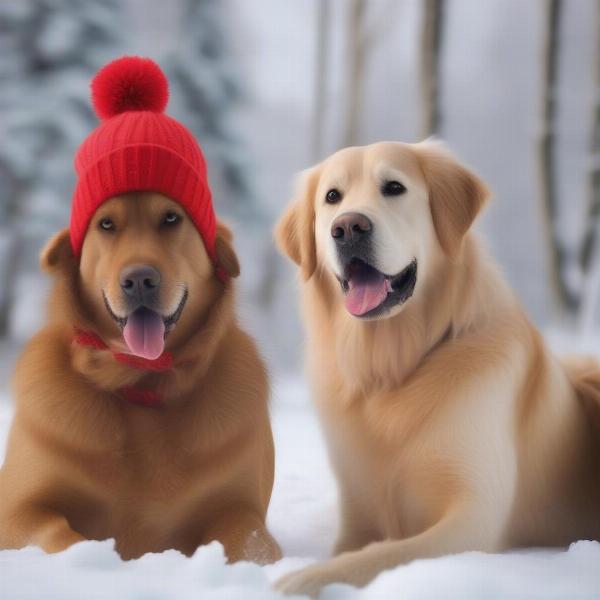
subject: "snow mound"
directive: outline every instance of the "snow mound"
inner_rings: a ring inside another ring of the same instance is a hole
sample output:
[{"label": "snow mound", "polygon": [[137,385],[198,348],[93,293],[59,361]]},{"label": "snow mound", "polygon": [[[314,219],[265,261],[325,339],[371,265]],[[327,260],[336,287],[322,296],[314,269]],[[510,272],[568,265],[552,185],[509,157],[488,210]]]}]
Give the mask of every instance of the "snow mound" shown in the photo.
[{"label": "snow mound", "polygon": [[[336,598],[368,599],[401,598],[407,600],[430,598],[463,599],[508,599],[519,598],[553,600],[600,599],[600,542],[581,541],[571,545],[567,551],[545,550],[531,550],[507,553],[499,555],[471,552],[429,560],[421,560],[382,574],[363,591],[355,595],[337,596]],[[336,597],[332,594],[322,596],[330,600]]]},{"label": "snow mound", "polygon": [[[176,551],[145,555],[137,560],[122,561],[114,550],[111,540],[102,542],[82,542],[59,554],[47,555],[37,548],[0,552],[1,597],[12,600],[91,600],[113,598],[124,600],[237,600],[269,600],[282,597],[270,587],[270,582],[285,572],[306,565],[306,560],[284,559],[275,565],[263,568],[250,563],[226,564],[222,546],[216,542],[200,548],[190,559]],[[486,599],[526,598],[531,599],[590,599],[600,597],[600,543],[580,541],[574,544],[566,551],[532,551],[493,555],[473,552],[431,560],[421,560],[382,574],[363,591],[344,585],[332,585],[325,589],[320,597],[324,600],[378,600],[398,598],[405,600],[429,598]]]},{"label": "snow mound", "polygon": [[173,550],[158,554],[148,554],[134,561],[122,561],[114,550],[111,540],[100,542],[82,542],[59,554],[45,555],[40,549],[31,547],[17,551],[4,551],[0,553],[1,597],[13,600],[38,599],[42,597],[46,600],[105,600],[110,598],[156,600],[229,599],[238,598],[267,600],[278,597],[270,588],[266,575],[260,567],[249,563],[226,566],[222,545],[215,543],[201,547],[190,559]]}]

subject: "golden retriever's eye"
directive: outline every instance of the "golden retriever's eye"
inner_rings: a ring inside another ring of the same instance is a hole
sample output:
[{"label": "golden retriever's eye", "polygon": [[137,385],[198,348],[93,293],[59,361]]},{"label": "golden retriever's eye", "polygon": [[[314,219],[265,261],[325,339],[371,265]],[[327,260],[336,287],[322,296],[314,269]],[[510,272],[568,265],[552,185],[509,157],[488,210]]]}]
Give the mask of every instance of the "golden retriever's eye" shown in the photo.
[{"label": "golden retriever's eye", "polygon": [[109,218],[104,218],[99,221],[99,227],[101,230],[108,231],[113,231],[115,230],[115,226],[113,221]]},{"label": "golden retriever's eye", "polygon": [[342,198],[342,195],[336,188],[329,190],[326,195],[326,202],[330,204],[334,204],[339,202]]},{"label": "golden retriever's eye", "polygon": [[389,181],[384,183],[381,189],[382,194],[385,196],[397,196],[402,194],[406,192],[406,187],[401,183],[397,181]]},{"label": "golden retriever's eye", "polygon": [[162,224],[167,226],[171,226],[176,224],[180,222],[181,219],[180,215],[174,212],[167,212],[165,216],[164,217]]}]

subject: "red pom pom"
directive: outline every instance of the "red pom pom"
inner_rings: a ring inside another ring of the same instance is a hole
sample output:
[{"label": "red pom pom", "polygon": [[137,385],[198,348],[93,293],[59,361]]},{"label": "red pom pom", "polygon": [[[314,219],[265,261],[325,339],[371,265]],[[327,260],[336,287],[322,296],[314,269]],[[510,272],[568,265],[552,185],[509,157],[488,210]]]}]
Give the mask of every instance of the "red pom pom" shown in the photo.
[{"label": "red pom pom", "polygon": [[98,71],[91,84],[92,100],[96,113],[100,119],[106,119],[127,111],[146,111],[163,112],[168,102],[168,83],[164,74],[158,65],[150,59],[134,56],[127,56],[112,61]]}]

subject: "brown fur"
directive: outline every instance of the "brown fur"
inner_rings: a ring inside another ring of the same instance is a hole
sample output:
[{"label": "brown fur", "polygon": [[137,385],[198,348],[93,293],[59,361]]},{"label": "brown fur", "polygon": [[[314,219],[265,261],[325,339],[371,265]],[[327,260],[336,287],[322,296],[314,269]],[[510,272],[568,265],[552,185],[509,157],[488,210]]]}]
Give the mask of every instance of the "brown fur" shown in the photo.
[{"label": "brown fur", "polygon": [[[212,540],[222,541],[228,559],[270,562],[280,557],[280,550],[264,525],[273,482],[274,452],[268,413],[268,382],[266,370],[251,338],[238,325],[234,311],[234,290],[231,282],[222,283],[216,276],[199,235],[177,204],[157,193],[130,194],[109,200],[98,210],[88,230],[80,263],[71,254],[67,230],[53,237],[41,255],[41,265],[55,277],[48,324],[29,343],[17,365],[14,383],[16,410],[4,465],[0,471],[0,548],[18,548],[32,543],[51,553],[82,540],[115,538],[118,551],[124,559],[174,548],[188,555]],[[121,333],[105,308],[100,289],[104,288],[113,307],[119,304],[118,276],[124,265],[146,262],[161,269],[164,306],[169,306],[183,281],[189,289],[188,301],[166,347],[174,356],[174,367],[166,373],[152,373],[115,361],[110,352],[73,344],[73,326],[97,332],[114,350],[122,349]],[[116,392],[122,386],[142,386],[158,390],[165,405],[157,410],[126,403]],[[220,266],[233,278],[240,272],[229,229],[219,224],[216,250]],[[170,209],[184,216],[182,223],[167,231],[156,226]],[[99,230],[97,224],[106,215],[118,225],[115,236]]]},{"label": "brown fur", "polygon": [[[470,550],[495,552],[520,545],[565,545],[577,539],[600,539],[600,428],[592,428],[600,413],[600,367],[596,361],[573,360],[562,364],[554,358],[524,314],[508,286],[469,229],[488,193],[485,184],[436,144],[381,144],[341,151],[310,171],[311,177],[325,180],[303,188],[279,224],[276,235],[280,248],[307,273],[304,257],[316,252],[314,273],[302,284],[302,307],[307,333],[307,359],[316,403],[328,442],[330,457],[339,485],[341,528],[333,559],[285,576],[276,586],[285,592],[316,595],[323,586],[337,581],[363,586],[381,571],[417,559]],[[369,189],[371,167],[383,161],[408,174],[411,186],[428,202],[435,238],[428,241],[429,268],[420,273],[414,294],[398,313],[375,320],[360,321],[344,310],[342,294],[327,262],[325,238],[310,242],[314,232],[301,231],[299,223],[319,222],[322,211],[345,210],[349,207],[326,207],[321,199],[341,172],[354,175],[347,200],[353,210],[375,210]],[[296,246],[301,241],[316,244],[313,250]]]}]

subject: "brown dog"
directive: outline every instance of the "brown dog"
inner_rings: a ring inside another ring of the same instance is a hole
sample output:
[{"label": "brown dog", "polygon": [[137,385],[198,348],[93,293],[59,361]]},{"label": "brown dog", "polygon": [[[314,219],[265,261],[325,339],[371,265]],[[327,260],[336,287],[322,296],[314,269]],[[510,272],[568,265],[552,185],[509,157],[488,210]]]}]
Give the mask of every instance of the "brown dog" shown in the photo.
[{"label": "brown dog", "polygon": [[417,559],[470,550],[494,552],[517,546],[564,545],[579,539],[600,539],[600,430],[586,411],[599,416],[600,368],[594,360],[576,359],[565,365],[552,356],[492,261],[469,230],[489,194],[485,184],[438,143],[415,144],[383,143],[340,151],[304,174],[297,197],[278,225],[277,238],[281,249],[299,265],[302,273],[302,307],[308,335],[308,366],[340,493],[341,529],[333,559],[286,576],[277,585],[284,592],[316,594],[323,586],[336,581],[363,586],[384,570]]},{"label": "brown dog", "polygon": [[[86,234],[80,262],[74,259],[66,230],[53,237],[41,255],[41,265],[55,277],[48,324],[29,344],[18,362],[15,379],[16,412],[9,439],[5,464],[0,471],[0,548],[17,548],[33,543],[53,553],[81,540],[115,538],[117,550],[124,559],[173,548],[190,556],[198,546],[216,539],[223,544],[229,561],[244,559],[265,563],[279,558],[280,550],[264,525],[273,483],[274,455],[268,412],[268,380],[253,340],[239,328],[234,312],[234,293],[229,278],[239,275],[238,261],[231,244],[231,233],[222,225],[218,225],[216,247],[217,261],[228,277],[218,277],[198,233],[180,205],[159,194],[146,192],[111,198],[97,210]],[[132,293],[144,295],[145,308],[128,315]],[[133,357],[127,349],[133,346],[150,359]],[[165,338],[167,354],[161,355]]]}]

